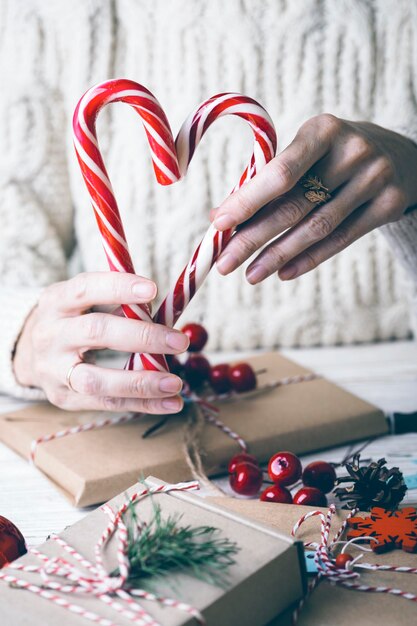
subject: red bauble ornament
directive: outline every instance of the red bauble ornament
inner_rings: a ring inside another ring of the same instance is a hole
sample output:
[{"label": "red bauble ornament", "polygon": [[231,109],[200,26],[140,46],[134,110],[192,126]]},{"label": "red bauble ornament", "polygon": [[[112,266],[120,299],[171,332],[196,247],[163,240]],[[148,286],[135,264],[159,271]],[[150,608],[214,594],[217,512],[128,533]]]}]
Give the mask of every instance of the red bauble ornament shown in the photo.
[{"label": "red bauble ornament", "polygon": [[25,541],[23,536],[15,525],[11,521],[0,515],[0,568],[15,560],[27,552]]},{"label": "red bauble ornament", "polygon": [[311,487],[315,487],[324,493],[329,493],[334,487],[336,479],[336,473],[333,466],[325,461],[315,461],[306,466],[302,474],[302,481],[305,486]]},{"label": "red bauble ornament", "polygon": [[200,352],[203,348],[207,342],[208,338],[208,334],[206,330],[202,325],[195,323],[188,323],[180,330],[189,337],[190,341],[188,351],[193,352]]},{"label": "red bauble ornament", "polygon": [[197,354],[191,354],[188,358],[184,366],[184,376],[191,389],[196,389],[201,386],[204,382],[208,380],[210,371],[210,363],[204,356]]},{"label": "red bauble ornament", "polygon": [[337,568],[342,569],[347,569],[347,565],[353,560],[353,556],[348,553],[341,553],[336,556],[335,560],[335,564]]},{"label": "red bauble ornament", "polygon": [[250,391],[256,388],[257,384],[256,376],[254,371],[252,367],[247,363],[239,363],[229,367],[229,380],[234,391],[241,393]]},{"label": "red bauble ornament", "polygon": [[324,507],[327,506],[327,499],[324,493],[318,489],[314,487],[302,487],[293,497],[293,504],[316,506]]},{"label": "red bauble ornament", "polygon": [[209,379],[210,384],[214,391],[218,394],[223,394],[229,392],[232,388],[232,386],[229,377],[229,372],[230,368],[228,364],[219,364],[211,367]]},{"label": "red bauble ornament", "polygon": [[235,465],[234,472],[229,475],[229,482],[232,489],[237,493],[241,495],[254,495],[258,493],[261,487],[263,480],[263,473],[259,466],[253,464],[248,462],[242,462]]},{"label": "red bauble ornament", "polygon": [[284,452],[279,452],[272,456],[268,465],[268,472],[272,481],[281,485],[292,485],[300,478],[302,471],[302,466],[298,457],[291,452],[283,451]]},{"label": "red bauble ornament", "polygon": [[260,498],[261,501],[278,503],[291,504],[293,503],[291,492],[287,488],[283,486],[278,484],[270,485],[262,492]]},{"label": "red bauble ornament", "polygon": [[235,470],[237,464],[244,463],[250,463],[256,466],[259,466],[258,459],[254,456],[245,452],[242,452],[232,457],[229,463],[228,468],[228,473],[233,473]]}]

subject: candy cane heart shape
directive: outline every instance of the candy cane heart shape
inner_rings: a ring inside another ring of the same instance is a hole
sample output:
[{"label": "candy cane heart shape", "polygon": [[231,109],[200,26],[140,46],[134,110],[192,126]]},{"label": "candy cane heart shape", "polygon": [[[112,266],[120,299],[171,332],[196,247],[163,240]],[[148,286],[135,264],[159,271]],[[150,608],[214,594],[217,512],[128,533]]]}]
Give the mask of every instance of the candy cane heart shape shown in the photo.
[{"label": "candy cane heart shape", "polygon": [[[156,98],[144,87],[130,80],[118,79],[104,82],[88,90],[75,109],[73,122],[75,150],[90,195],[110,269],[114,271],[134,272],[118,207],[98,146],[95,124],[98,113],[103,106],[112,102],[122,101],[131,105],[141,117],[147,137],[157,181],[164,185],[172,184],[184,177],[197,147],[204,134],[216,119],[225,115],[236,115],[249,123],[254,135],[254,147],[250,160],[233,192],[250,179],[275,155],[277,144],[276,135],[273,123],[265,109],[254,100],[241,94],[225,93],[217,95],[204,102],[186,119],[174,143],[168,121]],[[232,235],[232,230],[221,233],[211,225],[186,266],[154,316],[153,321],[173,326],[203,282],[216,260]],[[163,371],[168,369],[164,355],[132,354],[126,365],[127,369],[150,369]],[[151,321],[150,309],[145,305],[123,305],[124,314],[129,317],[146,321]]]}]

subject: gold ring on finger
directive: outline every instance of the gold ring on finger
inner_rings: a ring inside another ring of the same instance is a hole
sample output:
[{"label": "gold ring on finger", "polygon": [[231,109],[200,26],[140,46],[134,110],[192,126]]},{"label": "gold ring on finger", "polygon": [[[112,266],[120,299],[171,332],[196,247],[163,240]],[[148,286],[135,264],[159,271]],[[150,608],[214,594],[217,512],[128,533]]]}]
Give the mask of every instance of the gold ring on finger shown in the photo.
[{"label": "gold ring on finger", "polygon": [[302,187],[308,191],[303,192],[306,199],[315,204],[316,206],[328,202],[332,197],[327,187],[323,183],[319,176],[316,175],[311,171],[301,178],[299,182]]},{"label": "gold ring on finger", "polygon": [[78,393],[76,389],[73,386],[71,382],[71,377],[75,369],[78,365],[83,364],[83,361],[78,361],[70,367],[66,375],[66,383],[68,387],[72,392],[77,393]]}]

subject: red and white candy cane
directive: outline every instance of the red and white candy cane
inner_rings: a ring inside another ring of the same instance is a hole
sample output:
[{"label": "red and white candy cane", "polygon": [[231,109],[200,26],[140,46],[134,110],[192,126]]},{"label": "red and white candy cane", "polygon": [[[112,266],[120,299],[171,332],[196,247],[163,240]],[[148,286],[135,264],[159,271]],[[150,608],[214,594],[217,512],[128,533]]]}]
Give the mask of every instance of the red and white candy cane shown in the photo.
[{"label": "red and white candy cane", "polygon": [[[123,517],[129,507],[150,495],[175,491],[188,491],[198,489],[198,483],[194,482],[162,485],[145,489],[131,494],[115,513],[108,504],[101,509],[109,516],[109,522],[95,547],[95,562],[91,562],[63,539],[55,535],[51,537],[69,556],[68,561],[64,556],[50,557],[35,549],[30,550],[31,554],[41,561],[41,565],[25,565],[18,563],[10,563],[6,569],[0,572],[0,579],[18,588],[27,590],[71,612],[102,626],[117,626],[117,623],[73,601],[71,597],[84,597],[93,596],[137,626],[161,626],[142,606],[138,600],[143,599],[182,611],[193,617],[198,624],[205,625],[205,620],[199,610],[189,604],[173,598],[156,595],[143,589],[131,586],[129,582],[130,564],[128,556],[128,533]],[[113,535],[117,541],[117,549],[118,575],[110,574],[104,566],[102,555]],[[11,570],[42,577],[40,583],[36,584],[10,574]]]},{"label": "red and white candy cane", "polygon": [[[108,103],[122,101],[130,104],[141,117],[148,140],[157,181],[164,185],[173,184],[185,175],[195,151],[204,134],[215,120],[224,115],[236,115],[249,123],[254,135],[254,148],[249,163],[234,190],[238,188],[251,178],[275,155],[277,144],[275,129],[266,110],[254,100],[241,94],[227,93],[214,96],[199,106],[185,121],[174,143],[168,121],[156,98],[144,87],[133,81],[121,79],[107,81],[88,90],[77,105],[73,119],[74,141],[78,159],[92,202],[110,269],[114,271],[135,272],[128,248],[117,203],[98,146],[95,124],[100,109]],[[211,226],[152,320],[172,326],[174,325],[202,283],[232,234],[231,230],[221,233]],[[168,369],[164,355],[132,355],[127,364],[128,369],[151,369],[163,371]],[[123,305],[124,314],[129,317],[146,321],[151,321],[150,309],[145,305]]]}]

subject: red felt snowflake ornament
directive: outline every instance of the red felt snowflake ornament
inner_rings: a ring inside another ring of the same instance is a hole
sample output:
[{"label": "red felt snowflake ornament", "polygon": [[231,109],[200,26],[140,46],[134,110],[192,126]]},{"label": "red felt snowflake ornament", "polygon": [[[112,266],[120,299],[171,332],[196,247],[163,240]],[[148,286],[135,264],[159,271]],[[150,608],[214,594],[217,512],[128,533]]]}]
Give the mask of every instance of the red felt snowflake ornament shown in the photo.
[{"label": "red felt snowflake ornament", "polygon": [[401,549],[407,552],[417,552],[417,509],[409,507],[394,511],[389,511],[379,507],[372,507],[370,517],[353,517],[347,520],[348,525],[350,529],[347,534],[348,539],[366,536],[370,536],[375,537],[376,541],[370,541],[370,545],[375,552],[383,552],[396,548]]}]

